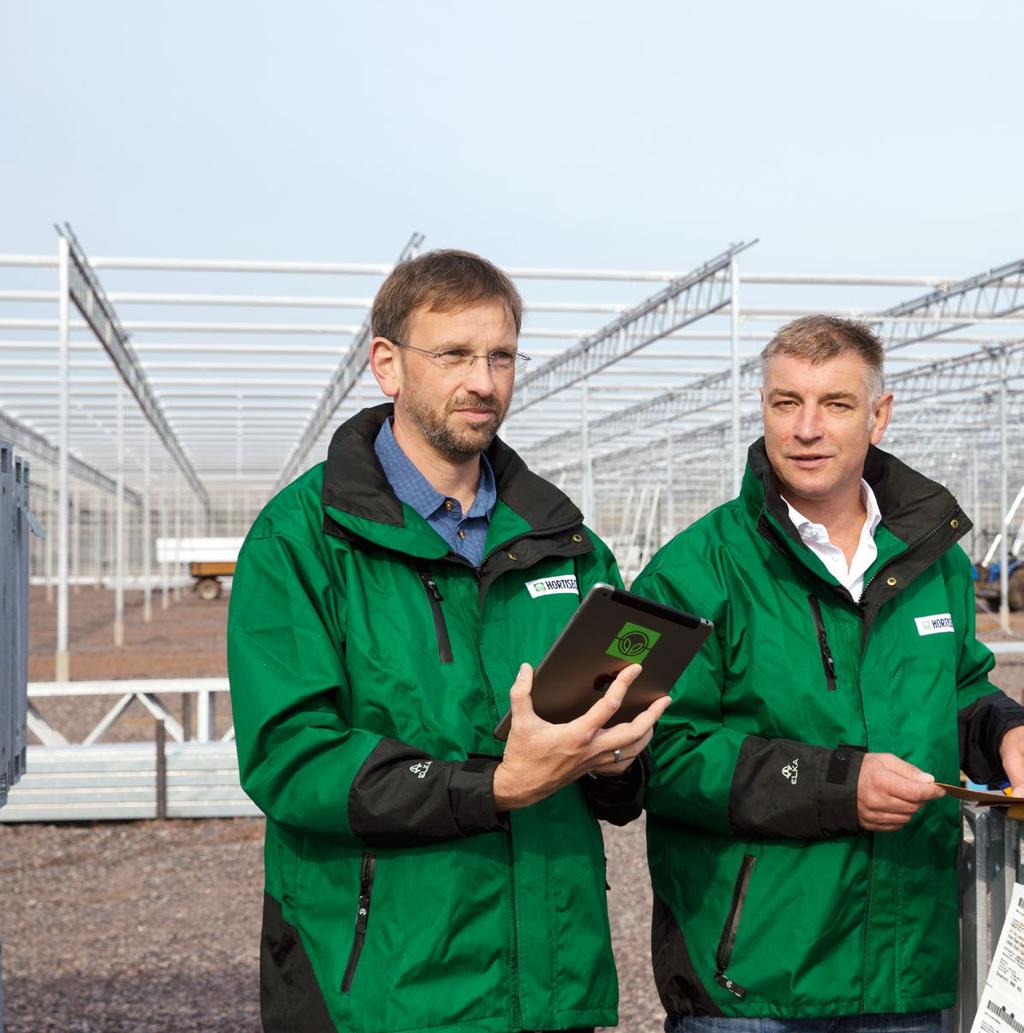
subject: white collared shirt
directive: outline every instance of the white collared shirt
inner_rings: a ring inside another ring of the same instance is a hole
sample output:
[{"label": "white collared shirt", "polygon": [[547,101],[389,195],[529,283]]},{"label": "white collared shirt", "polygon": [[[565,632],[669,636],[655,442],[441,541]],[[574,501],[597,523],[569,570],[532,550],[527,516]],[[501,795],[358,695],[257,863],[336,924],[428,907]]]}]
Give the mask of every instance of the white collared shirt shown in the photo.
[{"label": "white collared shirt", "polygon": [[866,516],[854,557],[848,567],[843,550],[831,543],[827,530],[824,525],[811,522],[785,500],[789,516],[801,539],[821,560],[827,569],[850,593],[855,602],[859,602],[863,590],[865,574],[877,557],[877,547],[874,540],[874,533],[881,520],[881,514],[873,491],[866,481],[861,479],[861,498],[866,510]]}]

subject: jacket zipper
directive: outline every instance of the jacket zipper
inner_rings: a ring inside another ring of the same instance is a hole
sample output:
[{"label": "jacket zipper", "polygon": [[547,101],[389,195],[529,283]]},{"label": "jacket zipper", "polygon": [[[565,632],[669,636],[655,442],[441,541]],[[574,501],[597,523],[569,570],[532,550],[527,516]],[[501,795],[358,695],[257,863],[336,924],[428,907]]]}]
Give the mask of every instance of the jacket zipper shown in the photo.
[{"label": "jacket zipper", "polygon": [[819,647],[828,689],[830,691],[835,691],[837,687],[837,675],[835,661],[829,646],[818,598],[813,594],[808,594],[808,600],[814,621]]},{"label": "jacket zipper", "polygon": [[375,869],[375,855],[366,851],[363,855],[360,874],[360,885],[353,943],[342,979],[341,992],[349,993],[364,945],[369,914]]},{"label": "jacket zipper", "polygon": [[440,605],[443,597],[434,578],[425,569],[419,569],[418,574],[424,586],[433,617],[438,647],[439,661],[444,664],[449,664],[453,662],[453,655],[450,639],[443,612]]},{"label": "jacket zipper", "polygon": [[746,988],[738,984],[725,974],[731,959],[749,883],[757,858],[749,854],[744,856],[736,881],[731,905],[716,952],[716,972],[714,976],[715,981],[739,999],[744,998],[748,992]]}]

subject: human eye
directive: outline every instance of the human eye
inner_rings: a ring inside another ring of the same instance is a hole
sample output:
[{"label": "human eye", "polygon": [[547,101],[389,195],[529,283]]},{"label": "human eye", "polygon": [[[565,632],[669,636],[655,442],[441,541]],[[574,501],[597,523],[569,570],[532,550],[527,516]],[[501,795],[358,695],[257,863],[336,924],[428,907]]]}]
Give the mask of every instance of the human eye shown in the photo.
[{"label": "human eye", "polygon": [[772,404],[772,408],[777,411],[782,412],[790,411],[796,404],[794,399],[782,398],[780,399],[776,399]]},{"label": "human eye", "polygon": [[470,352],[464,348],[447,348],[435,352],[435,357],[439,365],[448,368],[459,366],[471,360]]},{"label": "human eye", "polygon": [[496,350],[488,354],[488,362],[492,368],[505,370],[509,369],[515,364],[516,354],[506,350]]}]

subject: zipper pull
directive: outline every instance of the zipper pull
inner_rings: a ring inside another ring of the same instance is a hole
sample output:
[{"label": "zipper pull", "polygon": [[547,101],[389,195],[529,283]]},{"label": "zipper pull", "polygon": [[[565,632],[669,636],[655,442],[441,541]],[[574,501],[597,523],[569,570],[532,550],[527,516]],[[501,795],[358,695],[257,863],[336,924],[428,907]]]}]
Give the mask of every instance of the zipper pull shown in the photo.
[{"label": "zipper pull", "polygon": [[438,602],[443,601],[443,597],[436,582],[431,575],[421,571],[420,576],[428,590],[431,594],[434,600]]},{"label": "zipper pull", "polygon": [[826,663],[829,673],[834,681],[836,678],[836,667],[833,656],[826,640],[822,637],[821,644],[822,653]]}]

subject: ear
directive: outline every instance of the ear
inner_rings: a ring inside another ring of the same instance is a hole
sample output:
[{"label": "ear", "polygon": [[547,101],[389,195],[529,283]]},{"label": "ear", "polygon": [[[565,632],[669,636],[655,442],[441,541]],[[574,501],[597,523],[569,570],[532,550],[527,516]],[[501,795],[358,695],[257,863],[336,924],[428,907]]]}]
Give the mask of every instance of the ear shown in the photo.
[{"label": "ear", "polygon": [[878,400],[872,410],[872,420],[870,428],[870,443],[876,446],[880,444],[891,418],[894,398],[892,392],[886,392]]},{"label": "ear", "polygon": [[393,399],[397,397],[400,389],[402,376],[401,363],[397,349],[392,342],[382,337],[377,337],[372,340],[370,347],[369,361],[372,372],[385,396]]}]

